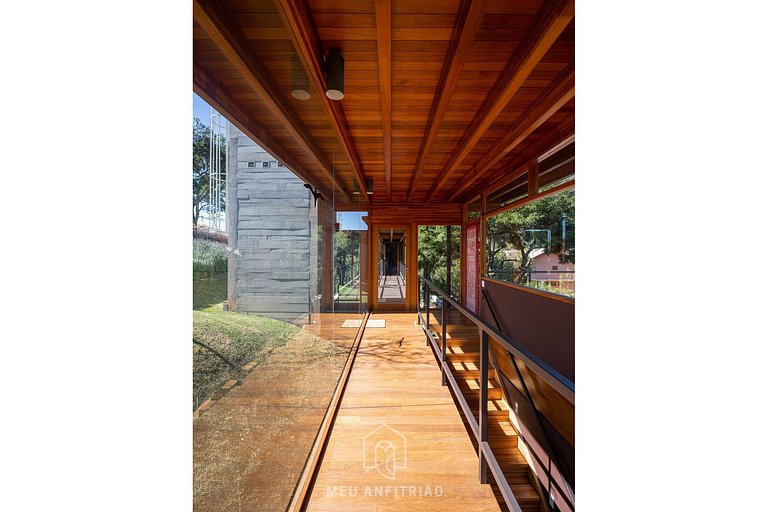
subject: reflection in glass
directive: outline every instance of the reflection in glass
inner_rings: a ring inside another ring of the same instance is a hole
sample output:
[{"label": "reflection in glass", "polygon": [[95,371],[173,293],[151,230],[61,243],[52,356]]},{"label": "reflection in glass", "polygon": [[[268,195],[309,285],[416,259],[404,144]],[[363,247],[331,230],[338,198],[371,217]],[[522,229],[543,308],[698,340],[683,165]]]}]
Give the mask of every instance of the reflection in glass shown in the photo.
[{"label": "reflection in glass", "polygon": [[407,270],[406,233],[404,228],[381,228],[378,233],[378,304],[406,304],[406,284]]}]

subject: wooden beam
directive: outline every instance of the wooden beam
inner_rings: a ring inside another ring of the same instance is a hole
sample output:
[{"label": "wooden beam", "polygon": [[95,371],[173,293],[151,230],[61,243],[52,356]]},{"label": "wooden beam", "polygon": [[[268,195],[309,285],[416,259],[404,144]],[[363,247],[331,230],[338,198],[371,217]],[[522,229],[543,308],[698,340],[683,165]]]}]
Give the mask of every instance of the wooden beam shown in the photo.
[{"label": "wooden beam", "polygon": [[392,120],[391,103],[392,75],[392,11],[391,0],[376,0],[375,5],[378,62],[379,68],[379,82],[381,103],[385,176],[387,201],[391,201],[392,161]]},{"label": "wooden beam", "polygon": [[558,0],[549,2],[544,2],[537,15],[533,25],[506,66],[496,83],[464,134],[459,144],[443,170],[433,183],[427,194],[427,201],[431,201],[439,190],[481,139],[517,92],[552,45],[574,17],[574,0]]},{"label": "wooden beam", "polygon": [[195,20],[209,36],[286,130],[301,148],[320,168],[347,200],[351,200],[351,196],[340,180],[334,180],[332,166],[306,127],[286,100],[264,65],[255,57],[241,31],[218,2],[207,0],[193,0],[193,16]]},{"label": "wooden beam", "polygon": [[406,200],[409,201],[418,185],[418,181],[424,164],[431,150],[432,146],[448,107],[450,99],[457,85],[460,73],[473,42],[482,18],[484,7],[484,0],[463,0],[453,33],[452,40],[444,61],[441,74],[417,157],[415,167],[410,182]]},{"label": "wooden beam", "polygon": [[533,196],[537,194],[539,189],[538,172],[538,159],[534,158],[529,164],[528,169],[528,196]]},{"label": "wooden beam", "polygon": [[537,100],[526,109],[516,121],[510,130],[503,135],[479,160],[475,165],[453,188],[448,195],[448,201],[452,200],[465,190],[470,187],[473,182],[485,174],[500,160],[513,149],[523,142],[527,137],[575,96],[575,66],[572,62],[558,75]]},{"label": "wooden beam", "polygon": [[317,177],[310,174],[296,159],[293,153],[287,150],[280,142],[275,139],[262,127],[252,122],[251,117],[240,109],[236,103],[208,73],[195,63],[193,67],[193,88],[194,92],[221,113],[225,114],[228,120],[270,154],[279,160],[296,175],[301,179],[317,188],[329,201],[332,196],[328,187],[324,184],[317,181]]},{"label": "wooden beam", "polygon": [[352,167],[361,195],[367,203],[369,199],[365,192],[365,177],[361,162],[352,138],[351,134],[341,102],[332,100],[325,95],[326,87],[323,59],[323,47],[315,26],[311,17],[311,11],[305,0],[276,0],[276,4],[291,37],[295,48],[319,95],[343,151]]},{"label": "wooden beam", "polygon": [[572,119],[567,122],[563,123],[552,129],[535,142],[528,145],[522,153],[504,162],[487,182],[475,186],[462,194],[463,198],[472,198],[483,192],[491,193],[508,184],[526,171],[528,161],[541,155],[570,137],[574,134],[575,126],[574,120]]}]

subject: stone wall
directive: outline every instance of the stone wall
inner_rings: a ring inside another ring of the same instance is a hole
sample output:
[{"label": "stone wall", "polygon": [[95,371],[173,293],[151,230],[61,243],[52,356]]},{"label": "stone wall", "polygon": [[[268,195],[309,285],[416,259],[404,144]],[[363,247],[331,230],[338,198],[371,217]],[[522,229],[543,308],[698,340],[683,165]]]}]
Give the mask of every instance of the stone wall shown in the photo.
[{"label": "stone wall", "polygon": [[[230,123],[229,131],[228,224],[230,247],[228,304],[231,309],[252,314],[256,314],[291,322],[303,323],[308,320],[310,302],[318,292],[316,269],[317,249],[317,213],[312,196],[301,180],[285,167],[261,168],[261,162],[276,160]],[[248,167],[248,162],[256,162],[253,167]]]}]

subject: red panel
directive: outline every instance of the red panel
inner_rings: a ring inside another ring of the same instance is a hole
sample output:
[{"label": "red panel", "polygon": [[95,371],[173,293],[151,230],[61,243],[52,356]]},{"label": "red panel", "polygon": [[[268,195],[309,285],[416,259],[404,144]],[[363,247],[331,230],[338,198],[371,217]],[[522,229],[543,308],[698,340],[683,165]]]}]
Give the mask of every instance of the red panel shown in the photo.
[{"label": "red panel", "polygon": [[479,304],[479,256],[478,233],[479,222],[467,225],[465,230],[466,236],[464,245],[466,249],[464,257],[466,262],[465,271],[465,287],[466,293],[465,306],[472,312],[477,313]]}]

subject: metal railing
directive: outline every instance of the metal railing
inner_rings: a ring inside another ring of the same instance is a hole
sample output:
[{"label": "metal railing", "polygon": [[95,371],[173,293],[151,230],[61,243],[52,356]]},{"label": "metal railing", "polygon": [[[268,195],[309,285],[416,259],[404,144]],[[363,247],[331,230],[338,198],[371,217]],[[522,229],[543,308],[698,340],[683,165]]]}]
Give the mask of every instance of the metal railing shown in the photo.
[{"label": "metal railing", "polygon": [[[427,345],[431,345],[439,356],[443,385],[450,384],[479,446],[479,478],[481,483],[488,483],[487,474],[489,468],[507,505],[512,511],[520,512],[520,507],[487,440],[488,410],[488,375],[490,352],[489,337],[493,337],[510,355],[518,358],[529,369],[571,403],[575,403],[575,384],[538,357],[469,311],[426,278],[419,276],[419,281],[424,285],[424,313],[423,315],[421,301],[417,301],[419,320],[427,339]],[[446,357],[447,311],[449,307],[457,311],[478,327],[480,339],[480,397],[477,405],[479,422],[475,418],[455,378],[450,370]],[[441,336],[439,345],[430,328],[430,289],[441,298],[440,315]],[[566,484],[566,489],[559,490],[568,497],[572,507],[574,503],[574,497],[570,488]],[[558,472],[563,476],[562,470],[558,467]],[[549,453],[550,465],[553,457]],[[551,470],[548,479],[552,481]],[[531,398],[531,406],[536,410]]]}]

